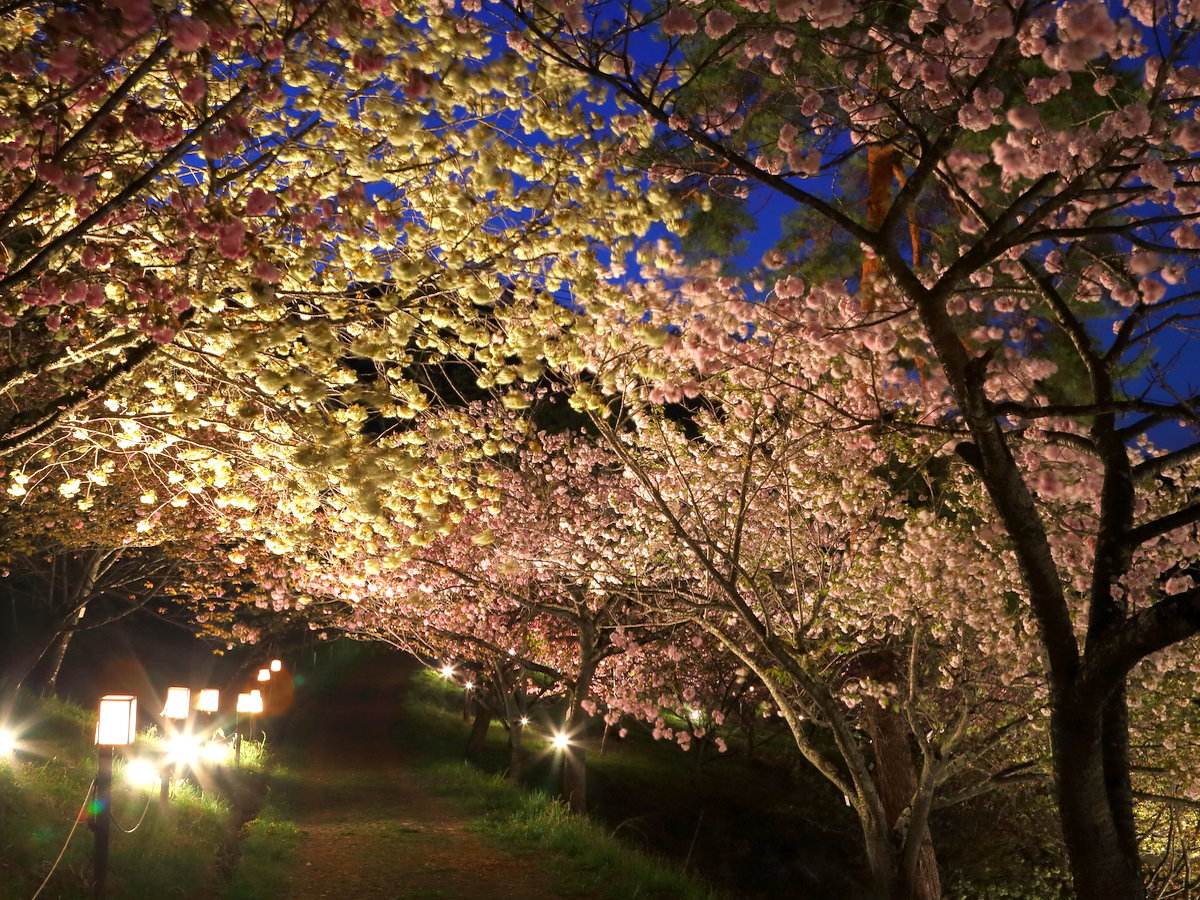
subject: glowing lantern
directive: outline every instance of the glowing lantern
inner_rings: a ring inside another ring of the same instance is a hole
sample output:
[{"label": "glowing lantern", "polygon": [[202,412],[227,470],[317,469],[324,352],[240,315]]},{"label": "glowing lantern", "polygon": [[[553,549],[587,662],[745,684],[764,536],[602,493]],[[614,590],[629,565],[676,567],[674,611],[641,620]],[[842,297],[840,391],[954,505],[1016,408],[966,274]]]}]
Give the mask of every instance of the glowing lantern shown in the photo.
[{"label": "glowing lantern", "polygon": [[137,697],[130,695],[105,695],[100,699],[99,716],[96,732],[95,743],[100,746],[112,747],[128,745],[134,741],[136,733],[137,711]]},{"label": "glowing lantern", "polygon": [[203,689],[198,692],[196,702],[196,709],[201,712],[214,713],[219,710],[219,689]]},{"label": "glowing lantern", "polygon": [[262,713],[263,709],[263,701],[261,693],[257,690],[238,694],[236,710],[239,714],[247,714],[254,715]]},{"label": "glowing lantern", "polygon": [[162,714],[164,718],[177,720],[187,718],[189,710],[190,696],[190,689],[186,687],[169,687],[167,691],[166,700]]},{"label": "glowing lantern", "polygon": [[270,663],[269,668],[271,672],[276,673],[280,672],[282,669],[282,661],[279,659],[273,659]]},{"label": "glowing lantern", "polygon": [[257,677],[257,681],[261,683],[269,681],[271,678],[271,670],[268,668],[261,668],[258,672]]}]

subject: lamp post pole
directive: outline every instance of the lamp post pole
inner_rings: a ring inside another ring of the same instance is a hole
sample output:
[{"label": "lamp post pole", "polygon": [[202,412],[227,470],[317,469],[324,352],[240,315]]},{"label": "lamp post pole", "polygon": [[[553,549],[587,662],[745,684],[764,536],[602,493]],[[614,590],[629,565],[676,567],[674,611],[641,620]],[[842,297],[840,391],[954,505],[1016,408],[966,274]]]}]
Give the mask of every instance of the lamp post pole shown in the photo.
[{"label": "lamp post pole", "polygon": [[[164,734],[176,746],[190,734],[187,724],[190,712],[191,700],[191,691],[188,687],[174,686],[168,688],[165,705],[162,714],[164,725]],[[170,782],[173,768],[179,769],[178,760],[172,760],[169,751],[164,759],[161,773],[160,804],[161,811],[165,814],[169,808]]]},{"label": "lamp post pole", "polygon": [[172,766],[170,762],[166,762],[163,766],[160,775],[160,786],[159,805],[160,811],[164,814],[169,811],[169,801],[170,785],[172,770]]},{"label": "lamp post pole", "polygon": [[136,696],[110,694],[100,698],[95,744],[97,748],[98,768],[95,784],[95,800],[89,826],[95,835],[94,846],[93,895],[98,900],[103,900],[106,889],[110,832],[113,750],[114,746],[127,746],[135,740],[137,719],[137,700]]},{"label": "lamp post pole", "polygon": [[95,801],[92,808],[92,816],[89,826],[94,833],[93,896],[97,900],[105,898],[110,838],[110,817],[113,756],[113,747],[101,745],[97,748],[98,756],[98,769],[95,786]]}]

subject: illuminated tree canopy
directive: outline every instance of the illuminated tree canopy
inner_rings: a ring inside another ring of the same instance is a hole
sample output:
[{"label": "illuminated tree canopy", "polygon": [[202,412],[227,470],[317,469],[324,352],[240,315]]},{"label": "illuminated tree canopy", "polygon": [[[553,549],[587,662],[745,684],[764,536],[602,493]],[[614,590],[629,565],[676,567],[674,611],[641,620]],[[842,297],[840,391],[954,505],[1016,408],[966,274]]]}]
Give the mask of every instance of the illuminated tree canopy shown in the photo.
[{"label": "illuminated tree canopy", "polygon": [[511,721],[529,690],[565,690],[571,718],[636,716],[686,748],[720,735],[718,699],[749,679],[764,690],[802,752],[854,808],[880,896],[940,896],[930,810],[1036,771],[1053,781],[1072,880],[1080,898],[1143,897],[1152,862],[1156,889],[1188,876],[1141,835],[1152,801],[1200,802],[1187,710],[1195,687],[1194,637],[1200,629],[1196,252],[1200,252],[1197,26],[1188,3],[777,0],[401,3],[396,1],[12,4],[0,17],[0,504],[12,564],[88,550],[161,553],[189,573],[173,586],[214,629],[252,640],[261,613],[308,618],[488,671]]}]

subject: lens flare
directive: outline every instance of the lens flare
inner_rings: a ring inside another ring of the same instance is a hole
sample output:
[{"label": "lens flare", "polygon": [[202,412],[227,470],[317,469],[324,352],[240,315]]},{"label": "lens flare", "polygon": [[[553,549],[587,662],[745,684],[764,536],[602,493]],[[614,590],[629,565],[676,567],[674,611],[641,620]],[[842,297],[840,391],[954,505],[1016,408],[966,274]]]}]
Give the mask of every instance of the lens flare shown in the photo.
[{"label": "lens flare", "polygon": [[160,780],[160,774],[156,766],[147,760],[135,759],[128,762],[124,770],[124,778],[126,782],[135,787],[150,787],[158,784]]},{"label": "lens flare", "polygon": [[230,762],[233,752],[231,746],[227,743],[219,741],[210,741],[201,749],[201,757],[203,761],[211,765],[224,765]]},{"label": "lens flare", "polygon": [[201,754],[201,739],[195,735],[184,733],[173,735],[167,742],[167,758],[170,763],[179,766],[190,766],[194,764]]}]

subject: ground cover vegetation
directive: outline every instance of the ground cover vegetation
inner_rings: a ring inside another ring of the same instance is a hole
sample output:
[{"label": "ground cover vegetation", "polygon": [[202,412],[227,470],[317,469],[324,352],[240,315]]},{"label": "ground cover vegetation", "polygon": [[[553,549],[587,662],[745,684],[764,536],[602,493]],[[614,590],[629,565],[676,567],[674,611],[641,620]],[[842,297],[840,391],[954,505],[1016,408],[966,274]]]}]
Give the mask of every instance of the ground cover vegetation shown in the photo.
[{"label": "ground cover vegetation", "polygon": [[[936,898],[947,880],[928,823],[933,812],[1027,781],[1053,785],[1067,870],[1081,899],[1193,893],[1195,632],[1200,629],[1197,374],[1193,364],[1197,220],[1196,21],[1184,2],[717,2],[195,4],[16,4],[2,11],[0,279],[0,505],[9,571],[45,586],[54,561],[120,558],[170,566],[125,596],[170,594],[201,627],[244,641],[285,620],[387,641],[476,678],[480,728],[499,714],[520,762],[520,725],[537,701],[563,696],[567,733],[592,715],[618,730],[633,716],[689,753],[711,753],[762,710],[785,721],[795,747],[852,809],[878,896]],[[748,220],[786,210],[779,243],[752,260],[726,258]],[[83,622],[88,578],[79,575],[53,607],[43,651]],[[562,787],[576,810],[586,808],[585,759],[572,755]]]},{"label": "ground cover vegetation", "polygon": [[[96,772],[95,715],[64,701],[22,693],[15,699],[15,713],[25,736],[0,756],[0,896],[7,898],[73,898],[92,894],[93,844],[86,801]],[[261,775],[262,756],[256,745],[246,751],[241,772],[226,771],[220,778],[207,777],[204,787],[194,779],[173,782],[168,810],[159,807],[159,785],[137,781],[129,760],[160,760],[163,750],[155,734],[146,731],[115,766],[111,812],[113,817],[108,888],[114,897],[149,898],[166,896],[224,896],[231,857],[239,843],[240,819],[251,815],[245,804],[253,801],[253,781]]]}]

